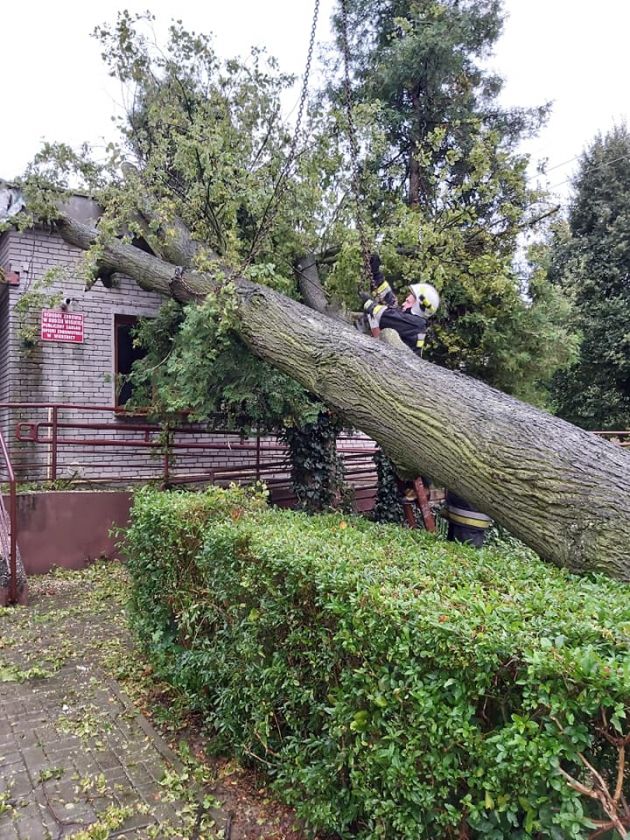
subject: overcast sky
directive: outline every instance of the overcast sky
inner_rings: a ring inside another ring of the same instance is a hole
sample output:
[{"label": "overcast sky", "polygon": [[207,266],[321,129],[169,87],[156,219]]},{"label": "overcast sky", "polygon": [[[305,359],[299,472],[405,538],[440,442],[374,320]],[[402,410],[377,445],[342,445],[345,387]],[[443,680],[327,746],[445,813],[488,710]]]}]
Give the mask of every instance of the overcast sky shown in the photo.
[{"label": "overcast sky", "polygon": [[[42,139],[64,141],[76,146],[85,139],[97,144],[112,136],[111,115],[122,108],[122,91],[104,70],[97,42],[89,36],[96,24],[113,21],[119,8],[141,11],[149,6],[163,27],[173,16],[182,19],[187,28],[214,33],[217,52],[223,56],[246,53],[250,45],[262,45],[279,58],[283,71],[302,73],[312,9],[310,0],[203,0],[179,0],[175,3],[164,0],[101,0],[97,3],[62,0],[23,0],[3,4],[1,21],[3,62],[2,103],[3,124],[0,136],[0,176],[9,179],[18,175],[40,146]],[[599,131],[604,132],[630,116],[630,51],[626,45],[630,26],[629,0],[600,0],[596,4],[577,0],[503,0],[508,16],[502,38],[489,65],[506,79],[503,104],[530,106],[552,100],[554,110],[546,128],[525,147],[534,159],[548,158],[548,184],[564,198],[568,193],[570,176],[575,170],[575,159]],[[329,19],[335,0],[322,0],[318,37],[322,42],[330,37]]]}]

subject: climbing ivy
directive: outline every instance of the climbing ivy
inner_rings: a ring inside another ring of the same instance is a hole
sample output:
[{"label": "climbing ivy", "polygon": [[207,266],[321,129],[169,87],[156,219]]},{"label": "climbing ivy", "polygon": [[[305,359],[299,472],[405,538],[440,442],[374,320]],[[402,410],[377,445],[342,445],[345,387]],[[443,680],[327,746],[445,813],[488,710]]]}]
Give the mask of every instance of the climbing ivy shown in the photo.
[{"label": "climbing ivy", "polygon": [[16,320],[18,337],[23,346],[28,350],[36,348],[39,338],[39,316],[42,309],[54,308],[60,304],[64,294],[59,291],[55,292],[51,290],[52,285],[60,283],[64,276],[64,270],[60,268],[50,269],[41,279],[34,280],[16,303],[13,310]]},{"label": "climbing ivy", "polygon": [[337,453],[336,446],[337,438],[342,429],[342,424],[339,418],[326,409],[319,413],[314,421],[286,427],[281,433],[281,438],[288,444],[291,460],[291,474],[293,486],[300,508],[312,513],[330,509],[338,509],[343,506],[344,496],[348,495],[344,483],[343,465]]},{"label": "climbing ivy", "polygon": [[374,455],[377,475],[377,492],[376,501],[372,515],[373,521],[384,523],[402,523],[404,516],[395,472],[392,462],[379,448]]}]

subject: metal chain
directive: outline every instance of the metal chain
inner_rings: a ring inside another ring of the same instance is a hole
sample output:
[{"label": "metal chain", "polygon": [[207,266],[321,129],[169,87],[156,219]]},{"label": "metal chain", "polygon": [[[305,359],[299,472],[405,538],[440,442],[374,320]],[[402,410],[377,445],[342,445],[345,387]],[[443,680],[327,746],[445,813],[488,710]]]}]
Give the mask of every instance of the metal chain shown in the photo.
[{"label": "metal chain", "polygon": [[300,135],[301,124],[308,93],[308,84],[312,61],[320,4],[320,0],[315,0],[306,65],[294,133],[288,155],[277,181],[272,194],[266,206],[259,226],[257,230],[248,255],[241,270],[245,269],[256,257],[271,228],[277,212],[280,200],[286,188],[288,174],[294,162]]},{"label": "metal chain", "polygon": [[359,160],[359,149],[355,125],[353,116],[352,93],[350,78],[350,55],[348,33],[348,15],[347,10],[348,0],[341,0],[342,41],[344,64],[344,88],[351,156],[352,173],[351,184],[356,206],[356,221],[361,247],[363,272],[369,288],[372,281],[372,274],[370,264],[371,249],[364,220],[362,202],[362,178]]}]

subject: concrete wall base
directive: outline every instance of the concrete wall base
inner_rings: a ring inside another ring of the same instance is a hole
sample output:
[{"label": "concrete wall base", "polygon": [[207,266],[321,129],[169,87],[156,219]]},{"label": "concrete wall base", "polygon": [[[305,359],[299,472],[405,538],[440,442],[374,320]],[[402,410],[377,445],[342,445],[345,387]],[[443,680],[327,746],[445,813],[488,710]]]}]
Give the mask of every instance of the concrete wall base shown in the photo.
[{"label": "concrete wall base", "polygon": [[103,492],[86,492],[47,491],[18,494],[17,503],[18,528],[17,533],[18,543],[26,575],[45,574],[55,567],[70,569],[81,569],[98,558],[112,558],[120,555],[114,539],[110,534],[112,527],[124,527],[128,524],[131,499],[131,493],[124,491]]}]

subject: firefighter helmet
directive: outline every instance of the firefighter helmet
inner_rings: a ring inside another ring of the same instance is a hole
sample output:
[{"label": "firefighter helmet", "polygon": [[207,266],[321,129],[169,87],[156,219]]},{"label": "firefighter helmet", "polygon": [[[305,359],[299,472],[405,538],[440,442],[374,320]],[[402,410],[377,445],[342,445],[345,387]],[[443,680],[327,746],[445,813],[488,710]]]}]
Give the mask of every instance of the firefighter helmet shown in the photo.
[{"label": "firefighter helmet", "polygon": [[411,292],[415,299],[415,303],[411,306],[411,312],[416,315],[427,317],[433,316],[436,312],[440,303],[440,298],[439,294],[433,285],[426,283],[416,283],[409,286]]}]

